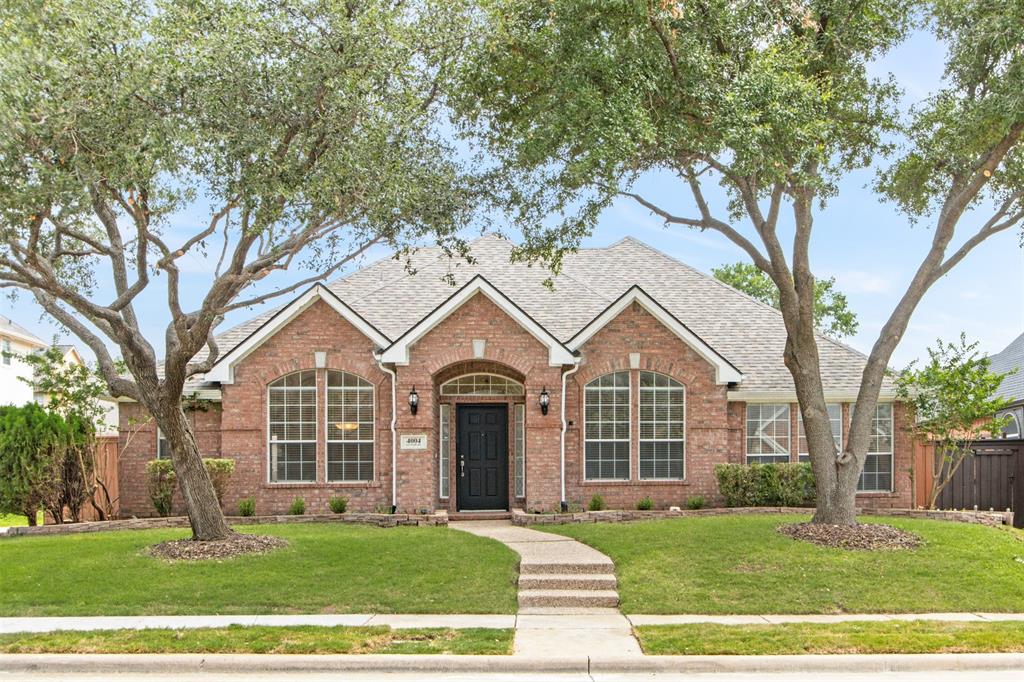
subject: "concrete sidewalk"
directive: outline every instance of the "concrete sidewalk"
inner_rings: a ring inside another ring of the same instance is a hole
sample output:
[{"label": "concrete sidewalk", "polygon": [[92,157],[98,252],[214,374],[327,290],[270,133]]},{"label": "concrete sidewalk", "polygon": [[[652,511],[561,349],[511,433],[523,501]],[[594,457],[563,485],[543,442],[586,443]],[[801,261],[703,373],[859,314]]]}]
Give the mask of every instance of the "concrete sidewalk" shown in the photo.
[{"label": "concrete sidewalk", "polygon": [[683,624],[717,624],[730,625],[800,623],[834,623],[854,621],[909,621],[916,620],[968,622],[1024,621],[1024,613],[957,613],[802,615],[712,615],[690,614],[671,615],[639,614],[619,616],[610,608],[599,613],[545,614],[332,614],[258,615],[38,617],[0,617],[0,634],[23,632],[84,631],[122,629],[185,629],[227,627],[232,625],[251,626],[368,626],[381,625],[396,628],[488,628],[534,630],[555,630],[567,627],[573,630],[607,630],[620,627],[620,619],[630,626]]}]

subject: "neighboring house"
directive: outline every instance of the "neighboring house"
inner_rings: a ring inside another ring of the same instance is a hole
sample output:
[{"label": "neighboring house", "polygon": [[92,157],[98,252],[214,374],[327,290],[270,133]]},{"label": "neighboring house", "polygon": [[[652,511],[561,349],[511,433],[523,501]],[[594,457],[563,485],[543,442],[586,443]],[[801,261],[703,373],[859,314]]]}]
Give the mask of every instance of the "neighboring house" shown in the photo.
[{"label": "neighboring house", "polygon": [[[119,431],[118,402],[111,397],[105,397],[98,400],[104,410],[104,414],[97,424],[97,436],[117,436]],[[85,361],[79,353],[74,345],[64,344],[59,344],[55,346],[62,354],[65,365],[86,365]],[[36,389],[33,400],[42,405],[46,405],[49,400],[49,395]]]},{"label": "neighboring house", "polygon": [[33,401],[34,394],[32,385],[23,380],[32,378],[32,367],[20,358],[46,348],[50,345],[7,317],[0,316],[0,404],[20,406]]},{"label": "neighboring house", "polygon": [[1006,410],[999,412],[996,416],[1010,416],[1010,422],[1002,430],[1002,436],[1006,438],[1024,438],[1024,332],[999,353],[990,356],[991,363],[990,370],[997,373],[1014,373],[1004,379],[1000,385],[997,395],[1011,401]]},{"label": "neighboring house", "polygon": [[[302,496],[311,512],[325,512],[330,496],[347,495],[352,511],[394,506],[399,510],[557,510],[562,502],[585,504],[596,493],[611,507],[631,507],[649,495],[657,506],[683,505],[693,495],[720,504],[714,470],[721,463],[799,461],[806,453],[793,385],[782,359],[786,336],[780,313],[632,238],[567,256],[552,289],[544,286],[547,270],[508,261],[513,244],[494,235],[472,242],[473,265],[449,259],[437,249],[423,249],[413,258],[414,276],[397,260],[387,258],[327,285],[314,286],[292,300],[218,336],[222,358],[187,390],[208,403],[190,414],[202,454],[233,458],[237,464],[224,507],[233,511],[241,497],[255,496],[258,513],[283,513],[295,497]],[[887,383],[874,419],[874,432],[858,504],[875,507],[911,507],[911,444],[907,430],[897,427],[906,412]],[[122,403],[121,514],[153,514],[145,486],[145,463],[163,453],[158,433],[135,403]],[[819,339],[825,393],[837,441],[844,439],[865,360],[863,355],[822,335]]]}]

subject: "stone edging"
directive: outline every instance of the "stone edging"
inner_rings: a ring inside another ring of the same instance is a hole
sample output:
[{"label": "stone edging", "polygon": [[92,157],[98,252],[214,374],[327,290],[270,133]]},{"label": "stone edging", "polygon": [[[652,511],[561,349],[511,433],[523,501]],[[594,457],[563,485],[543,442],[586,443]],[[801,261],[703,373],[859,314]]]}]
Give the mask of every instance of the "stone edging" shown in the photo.
[{"label": "stone edging", "polygon": [[[512,510],[512,524],[520,526],[547,525],[559,525],[603,522],[612,523],[671,518],[763,514],[807,514],[811,512],[811,508],[789,507],[744,507],[740,508],[715,508],[695,510],[652,510],[648,511],[630,510],[610,510],[606,511],[548,514],[529,514],[519,509]],[[973,523],[994,527],[1013,524],[1013,512],[913,510],[903,509],[859,509],[858,514],[864,515],[901,517]]]},{"label": "stone edging", "polygon": [[[231,525],[314,523],[350,523],[370,525],[386,528],[401,526],[448,526],[447,512],[442,510],[431,514],[389,514],[365,513],[255,516],[248,517],[227,516],[226,520]],[[189,527],[188,517],[167,517],[139,518],[48,525],[31,527],[25,526],[8,528],[6,533],[0,533],[0,537],[57,535],[122,530],[134,530]]]}]

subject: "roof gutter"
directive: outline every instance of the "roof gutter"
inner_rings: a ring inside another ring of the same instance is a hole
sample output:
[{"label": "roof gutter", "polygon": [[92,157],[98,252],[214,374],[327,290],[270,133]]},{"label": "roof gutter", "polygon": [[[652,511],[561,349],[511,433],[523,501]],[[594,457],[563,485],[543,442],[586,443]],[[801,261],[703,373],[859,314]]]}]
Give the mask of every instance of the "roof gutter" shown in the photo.
[{"label": "roof gutter", "polygon": [[391,376],[391,419],[390,424],[392,452],[391,475],[392,500],[391,511],[393,515],[397,510],[397,433],[396,429],[397,415],[397,376],[395,371],[385,366],[381,359],[381,353],[375,353],[374,356],[379,368]]},{"label": "roof gutter", "polygon": [[561,511],[566,512],[568,507],[566,496],[566,434],[567,430],[566,411],[566,393],[567,377],[573,374],[579,370],[581,366],[577,363],[570,369],[562,373],[561,382],[560,407],[561,419],[560,448],[560,481],[561,499],[560,503]]}]

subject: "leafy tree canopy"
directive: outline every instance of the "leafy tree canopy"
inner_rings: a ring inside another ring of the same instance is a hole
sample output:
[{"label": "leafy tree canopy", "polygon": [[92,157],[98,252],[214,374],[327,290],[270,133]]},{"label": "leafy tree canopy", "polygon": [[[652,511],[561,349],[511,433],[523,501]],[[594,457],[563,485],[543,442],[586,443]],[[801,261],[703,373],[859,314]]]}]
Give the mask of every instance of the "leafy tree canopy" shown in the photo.
[{"label": "leafy tree canopy", "polygon": [[[856,315],[849,307],[846,295],[835,289],[835,277],[824,280],[815,280],[814,315],[815,325],[824,333],[834,338],[841,338],[855,334],[858,327]],[[777,309],[781,308],[779,289],[768,275],[752,264],[739,262],[712,269],[712,274],[719,280],[747,294],[760,301]]]}]

